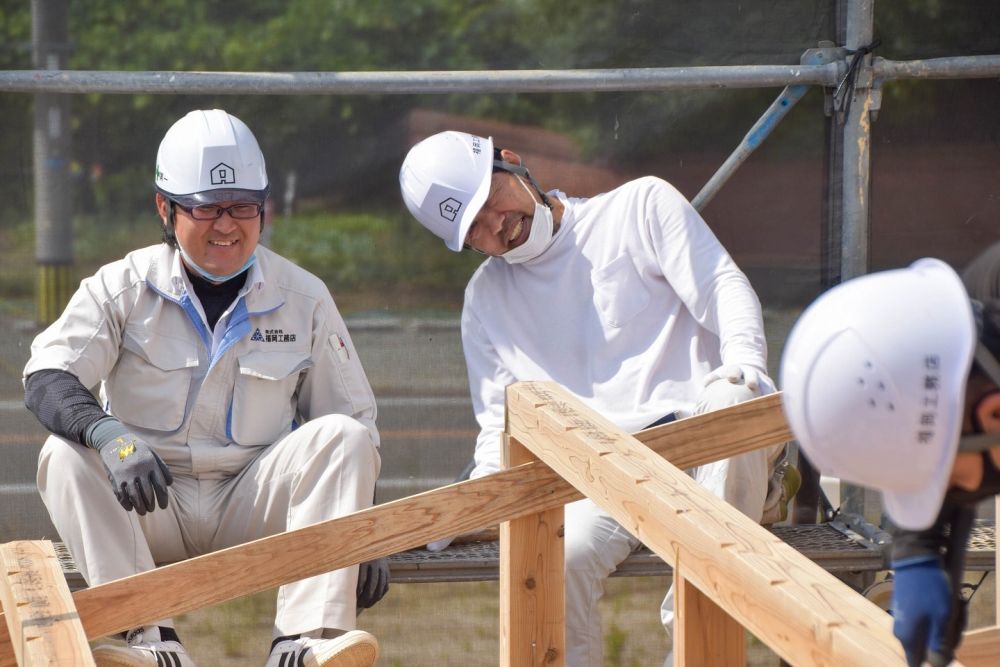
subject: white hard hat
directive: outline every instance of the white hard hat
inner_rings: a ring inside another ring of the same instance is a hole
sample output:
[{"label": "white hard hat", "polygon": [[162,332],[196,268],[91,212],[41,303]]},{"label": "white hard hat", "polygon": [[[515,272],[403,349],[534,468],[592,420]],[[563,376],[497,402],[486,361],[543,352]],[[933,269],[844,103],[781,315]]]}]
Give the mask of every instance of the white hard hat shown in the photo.
[{"label": "white hard hat", "polygon": [[489,193],[493,166],[493,139],[455,131],[445,131],[424,139],[411,148],[402,165],[399,176],[402,197],[413,216],[428,229],[443,240],[449,249],[459,252],[463,247],[465,237],[479,210],[485,202]]},{"label": "white hard hat", "polygon": [[252,132],[241,120],[220,109],[192,111],[172,125],[161,141],[157,155],[154,185],[157,190],[183,205],[190,206],[206,203],[249,199],[263,203],[267,196],[268,182],[263,155]]},{"label": "white hard hat", "polygon": [[958,275],[945,263],[935,259],[921,259],[905,269],[880,272],[850,280],[826,292],[805,310],[791,331],[783,353],[780,374],[785,412],[792,431],[812,463],[823,473],[883,491],[886,510],[893,521],[905,529],[924,529],[934,521],[946,491],[963,424],[965,388],[976,344],[976,326],[968,295]]}]

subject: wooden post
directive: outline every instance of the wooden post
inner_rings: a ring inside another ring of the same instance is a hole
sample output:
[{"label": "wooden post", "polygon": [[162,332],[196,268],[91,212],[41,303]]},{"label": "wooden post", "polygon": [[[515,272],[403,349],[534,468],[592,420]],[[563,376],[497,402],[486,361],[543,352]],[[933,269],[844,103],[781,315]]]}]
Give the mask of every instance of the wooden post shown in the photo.
[{"label": "wooden post", "polygon": [[740,667],[746,665],[746,641],[744,628],[714,602],[694,586],[683,576],[684,565],[678,558],[678,565],[674,571],[675,601],[674,639],[673,648],[675,667]]},{"label": "wooden post", "polygon": [[48,665],[93,666],[94,663],[86,637],[52,544],[47,541],[16,541],[0,545],[0,600],[17,664],[24,666]]},{"label": "wooden post", "polygon": [[[564,508],[561,506],[502,523],[500,529],[500,667],[563,667],[565,660],[565,590],[564,567]],[[504,466],[508,467],[535,460],[534,455],[515,440],[504,434]]]}]

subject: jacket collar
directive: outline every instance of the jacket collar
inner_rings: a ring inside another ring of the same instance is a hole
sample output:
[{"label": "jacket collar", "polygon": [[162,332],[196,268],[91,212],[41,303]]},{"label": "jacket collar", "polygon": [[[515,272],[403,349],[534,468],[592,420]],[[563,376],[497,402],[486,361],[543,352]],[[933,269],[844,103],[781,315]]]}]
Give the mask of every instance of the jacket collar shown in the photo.
[{"label": "jacket collar", "polygon": [[[275,253],[262,246],[256,248],[257,261],[250,267],[247,282],[240,291],[240,295],[245,297],[249,313],[271,311],[284,303],[282,292],[276,288],[273,280],[269,282],[264,278],[276,269],[274,262]],[[146,282],[158,292],[169,298],[179,301],[184,294],[193,291],[184,271],[180,253],[165,243],[161,243],[157,252],[155,252],[149,265],[146,276]]]}]

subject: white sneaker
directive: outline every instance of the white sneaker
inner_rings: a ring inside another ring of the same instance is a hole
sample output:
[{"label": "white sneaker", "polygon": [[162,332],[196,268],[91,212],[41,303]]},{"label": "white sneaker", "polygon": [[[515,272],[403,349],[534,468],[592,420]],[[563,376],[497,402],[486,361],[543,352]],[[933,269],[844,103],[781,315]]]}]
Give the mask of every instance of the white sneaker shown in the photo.
[{"label": "white sneaker", "polygon": [[366,631],[354,630],[332,639],[320,639],[304,638],[280,641],[271,651],[266,667],[374,667],[379,655],[379,648],[376,638]]},{"label": "white sneaker", "polygon": [[92,652],[97,667],[195,667],[195,663],[190,658],[181,644],[175,641],[145,641],[141,630],[129,633],[125,646],[109,645],[98,646]]}]

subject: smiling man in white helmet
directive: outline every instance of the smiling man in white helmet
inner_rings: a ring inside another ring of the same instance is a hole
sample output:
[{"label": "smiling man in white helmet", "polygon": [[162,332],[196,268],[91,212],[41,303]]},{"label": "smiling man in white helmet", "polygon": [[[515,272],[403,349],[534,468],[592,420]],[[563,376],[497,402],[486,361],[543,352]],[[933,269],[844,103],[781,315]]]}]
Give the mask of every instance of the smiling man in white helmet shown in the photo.
[{"label": "smiling man in white helmet", "polygon": [[[462,320],[462,335],[475,413],[481,429],[475,448],[474,478],[500,469],[500,435],[504,427],[504,388],[517,380],[555,380],[624,429],[634,431],[680,417],[724,407],[774,389],[766,371],[766,350],[760,305],[748,281],[695,210],[676,189],[657,177],[642,178],[590,199],[571,198],[559,191],[543,192],[516,153],[495,147],[491,139],[458,132],[444,132],[425,139],[410,150],[399,173],[403,200],[413,215],[455,252],[467,247],[488,256],[467,285]],[[605,580],[639,543],[593,502],[585,500],[566,506],[566,638],[568,667],[602,667],[603,638],[598,607]],[[770,469],[781,450],[762,450],[690,471],[694,478],[757,521],[764,513]],[[662,610],[665,626],[673,621],[672,595],[668,595]]]},{"label": "smiling man in white helmet", "polygon": [[945,262],[925,258],[907,268],[876,273],[846,282],[826,292],[805,310],[790,334],[781,363],[781,379],[788,422],[809,459],[825,473],[882,491],[887,515],[896,525],[892,550],[894,631],[904,646],[909,666],[949,664],[965,624],[965,603],[959,591],[976,502],[1000,491],[1000,366],[995,359],[1000,352],[1000,250],[999,245],[982,256],[964,272],[965,284]]},{"label": "smiling man in white helmet", "polygon": [[[131,252],[84,280],[59,319],[35,338],[25,372],[25,403],[51,433],[39,456],[38,486],[52,520],[90,586],[124,577],[170,562],[347,514],[371,506],[380,465],[375,400],[347,330],[327,287],[318,278],[258,244],[269,187],[263,156],[254,135],[240,119],[218,109],[192,111],[169,128],[159,147],[153,184],[164,243]],[[356,609],[373,605],[386,591],[389,570],[383,560],[306,579],[280,588],[268,667],[283,665],[370,667],[378,657],[378,643],[370,634],[356,630]],[[93,654],[97,665],[189,667],[193,665],[169,618],[125,632],[123,645],[98,646]],[[101,403],[88,391],[99,386]]]}]

